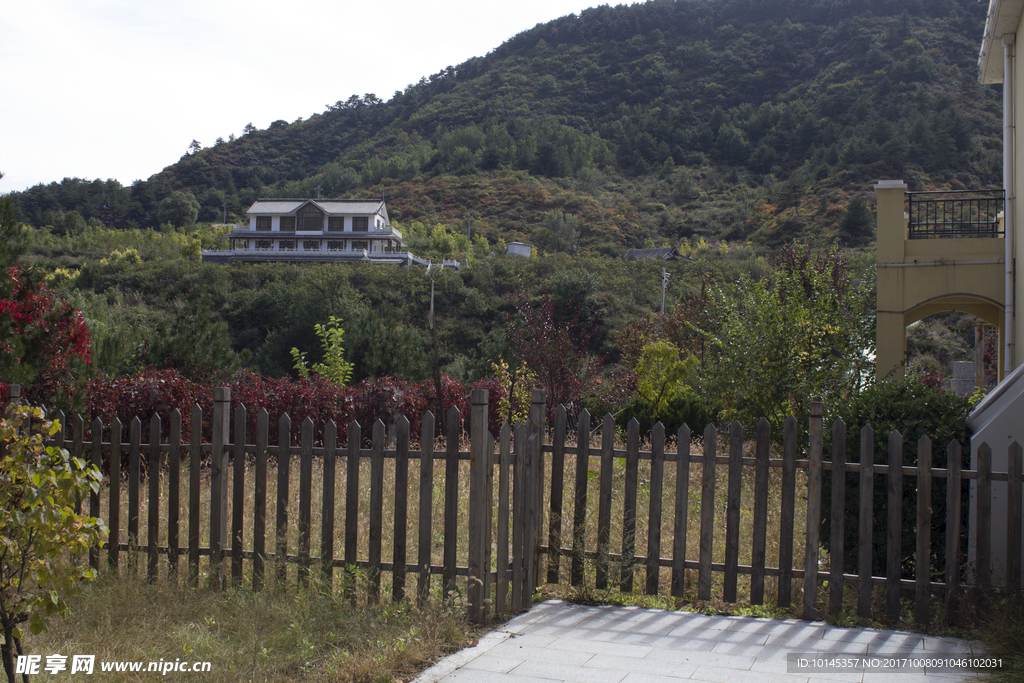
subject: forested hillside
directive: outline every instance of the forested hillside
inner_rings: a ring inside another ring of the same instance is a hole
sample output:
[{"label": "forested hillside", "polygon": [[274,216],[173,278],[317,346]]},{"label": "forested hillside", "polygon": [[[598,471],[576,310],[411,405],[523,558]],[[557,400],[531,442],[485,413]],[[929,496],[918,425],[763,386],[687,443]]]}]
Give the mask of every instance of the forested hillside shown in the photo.
[{"label": "forested hillside", "polygon": [[490,241],[525,239],[544,249],[620,254],[628,247],[671,243],[697,236],[778,246],[796,237],[837,236],[848,245],[872,242],[871,223],[846,211],[851,197],[870,198],[871,183],[882,177],[902,177],[915,189],[996,185],[999,175],[999,90],[976,83],[976,60],[986,6],[973,0],[653,0],[644,4],[597,7],[543,24],[516,36],[488,54],[428,76],[386,100],[373,94],[344,98],[304,120],[275,122],[264,131],[248,126],[240,138],[195,146],[163,172],[132,185],[71,179],[16,194],[18,217],[32,225],[72,232],[96,217],[104,199],[115,207],[116,227],[157,227],[196,217],[203,222],[236,219],[259,196],[385,196],[399,227],[426,238],[437,224],[456,227],[472,212],[474,232]]}]

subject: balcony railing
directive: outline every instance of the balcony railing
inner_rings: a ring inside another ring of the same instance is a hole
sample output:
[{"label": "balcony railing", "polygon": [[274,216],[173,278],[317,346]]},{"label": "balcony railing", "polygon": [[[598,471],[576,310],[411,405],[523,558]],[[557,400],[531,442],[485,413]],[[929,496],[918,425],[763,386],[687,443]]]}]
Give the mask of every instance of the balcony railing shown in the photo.
[{"label": "balcony railing", "polygon": [[994,238],[1003,236],[1003,226],[999,215],[1004,209],[1004,190],[991,190],[919,192],[908,193],[909,239],[951,238]]}]

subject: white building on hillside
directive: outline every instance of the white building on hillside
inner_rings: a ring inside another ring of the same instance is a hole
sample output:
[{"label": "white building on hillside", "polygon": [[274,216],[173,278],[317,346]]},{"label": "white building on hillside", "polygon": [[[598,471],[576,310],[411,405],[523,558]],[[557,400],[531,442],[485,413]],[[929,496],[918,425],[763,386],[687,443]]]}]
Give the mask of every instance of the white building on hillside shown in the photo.
[{"label": "white building on hillside", "polygon": [[379,200],[309,199],[258,199],[247,211],[249,226],[236,228],[229,234],[230,246],[229,250],[203,251],[203,261],[224,263],[240,261],[355,261],[396,264],[427,263],[406,251],[402,233],[391,226],[385,203]]}]

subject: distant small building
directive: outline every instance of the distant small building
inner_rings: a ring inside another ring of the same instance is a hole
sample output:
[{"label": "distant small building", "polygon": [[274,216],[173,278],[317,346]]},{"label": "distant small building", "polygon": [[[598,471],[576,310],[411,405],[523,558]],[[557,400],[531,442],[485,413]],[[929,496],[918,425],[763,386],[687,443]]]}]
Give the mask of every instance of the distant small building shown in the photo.
[{"label": "distant small building", "polygon": [[627,252],[624,257],[625,259],[638,260],[652,259],[661,260],[670,260],[675,261],[679,260],[692,261],[692,259],[682,256],[675,247],[632,249]]},{"label": "distant small building", "polygon": [[514,242],[507,243],[507,254],[513,256],[519,256],[529,258],[531,257],[532,245],[526,243]]}]

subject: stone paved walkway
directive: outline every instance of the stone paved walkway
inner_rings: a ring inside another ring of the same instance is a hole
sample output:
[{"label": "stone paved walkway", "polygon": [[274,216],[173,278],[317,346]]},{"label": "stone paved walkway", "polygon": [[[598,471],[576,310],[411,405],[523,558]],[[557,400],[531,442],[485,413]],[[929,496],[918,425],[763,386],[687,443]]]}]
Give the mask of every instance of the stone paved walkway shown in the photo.
[{"label": "stone paved walkway", "polygon": [[934,680],[943,683],[978,680],[981,674],[968,670],[929,670],[905,667],[890,671],[816,672],[792,670],[788,655],[834,654],[931,658],[954,655],[983,655],[978,642],[895,631],[838,627],[819,622],[723,616],[630,607],[572,605],[557,599],[544,602],[481,638],[477,645],[449,656],[420,675],[413,683],[550,683],[554,680],[575,683],[678,683],[681,679],[734,683],[822,683],[829,681],[873,683],[921,683]]}]

